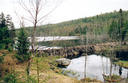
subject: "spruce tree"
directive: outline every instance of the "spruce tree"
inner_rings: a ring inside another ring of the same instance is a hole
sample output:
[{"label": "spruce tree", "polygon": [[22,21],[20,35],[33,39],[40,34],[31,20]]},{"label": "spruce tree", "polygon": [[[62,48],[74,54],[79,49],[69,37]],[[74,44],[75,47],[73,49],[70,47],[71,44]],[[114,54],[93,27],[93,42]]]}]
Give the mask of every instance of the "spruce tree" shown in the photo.
[{"label": "spruce tree", "polygon": [[121,8],[119,11],[119,18],[117,20],[113,20],[111,24],[110,25],[108,33],[110,38],[113,40],[116,40],[121,42],[121,44],[123,44],[127,34],[128,30],[128,21],[126,20],[122,20],[124,19],[123,16],[123,11]]},{"label": "spruce tree", "polygon": [[18,35],[17,44],[16,48],[17,50],[17,54],[18,54],[17,58],[21,61],[29,60],[29,56],[30,57],[28,52],[29,50],[29,44],[30,46],[29,42],[28,37],[24,29],[25,28],[21,28]]},{"label": "spruce tree", "polygon": [[9,35],[9,31],[8,26],[7,26],[5,17],[3,13],[1,13],[0,16],[0,49],[8,49],[9,47],[10,40]]},{"label": "spruce tree", "polygon": [[6,23],[8,27],[9,31],[10,43],[11,48],[13,49],[14,47],[16,34],[15,33],[15,29],[14,25],[12,21],[12,19],[9,14],[8,16],[7,14],[6,19]]},{"label": "spruce tree", "polygon": [[120,29],[119,25],[117,21],[113,20],[111,24],[108,32],[109,36],[112,40],[116,40],[119,41],[120,33]]}]

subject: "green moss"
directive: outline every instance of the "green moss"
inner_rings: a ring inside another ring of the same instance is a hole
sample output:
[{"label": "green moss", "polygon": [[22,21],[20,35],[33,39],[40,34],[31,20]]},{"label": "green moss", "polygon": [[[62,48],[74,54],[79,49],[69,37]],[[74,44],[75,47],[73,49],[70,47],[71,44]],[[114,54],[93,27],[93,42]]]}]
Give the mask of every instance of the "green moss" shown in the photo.
[{"label": "green moss", "polygon": [[106,76],[106,78],[104,79],[111,80],[109,79],[116,80],[121,78],[121,77],[117,75],[113,75],[110,77],[111,76]]},{"label": "green moss", "polygon": [[107,83],[111,83],[109,82],[116,83],[120,83],[122,79],[120,76],[116,75],[112,75],[111,77],[109,76],[105,76],[104,78],[106,82]]},{"label": "green moss", "polygon": [[65,75],[67,75],[69,73],[73,75],[76,75],[77,73],[71,70],[67,70],[62,73]]},{"label": "green moss", "polygon": [[128,61],[119,61],[114,63],[116,64],[123,67],[128,68]]}]

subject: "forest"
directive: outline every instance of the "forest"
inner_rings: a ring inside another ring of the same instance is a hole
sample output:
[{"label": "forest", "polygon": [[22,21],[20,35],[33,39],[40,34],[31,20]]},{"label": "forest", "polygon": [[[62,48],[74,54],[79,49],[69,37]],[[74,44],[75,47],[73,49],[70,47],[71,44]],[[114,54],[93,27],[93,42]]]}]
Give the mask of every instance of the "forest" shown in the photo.
[{"label": "forest", "polygon": [[[128,31],[127,27],[128,19],[127,20],[128,16],[128,11],[122,11],[121,9],[122,13],[118,11],[114,11],[109,13],[102,14],[90,17],[87,17],[74,20],[69,21],[56,24],[49,24],[41,26],[38,26],[36,31],[36,35],[37,37],[44,36],[79,36],[84,35],[85,37],[86,33],[90,39],[89,38],[90,42],[92,43],[91,41],[94,40],[98,43],[99,42],[103,42],[101,41],[105,42],[114,41],[112,40],[111,40],[110,35],[116,36],[118,34],[127,35],[127,29]],[[27,27],[25,28],[28,33],[28,34],[30,37],[32,33],[32,29],[31,27]],[[120,30],[123,32],[119,33],[121,31],[118,31],[120,26],[124,27]],[[120,25],[120,20],[122,20],[122,24]],[[127,38],[124,39],[127,40]],[[115,28],[112,28],[113,27]],[[18,33],[18,30],[17,31]]]},{"label": "forest", "polygon": [[[37,26],[38,20],[37,22],[38,12],[36,13],[37,15],[34,20],[34,25],[31,27],[25,27],[21,21],[21,25],[20,29],[16,29],[10,15],[6,15],[3,13],[0,14],[0,83],[93,83],[128,83],[128,55],[127,57],[128,51],[128,42],[127,44],[128,38],[127,39],[128,31],[128,11],[125,11],[121,9],[119,11],[115,11],[94,16],[77,19],[56,24],[49,24],[45,25]],[[76,40],[58,41],[50,41],[36,42],[36,37],[46,37],[49,36],[77,36],[86,40],[81,43],[80,39]],[[91,69],[99,68],[100,71],[103,71],[102,74],[93,73],[95,74],[99,75],[94,77],[90,75],[91,71],[86,71],[89,66],[88,61],[93,65]],[[38,50],[38,48],[34,48],[39,45],[45,46],[47,45],[52,46],[58,46],[62,45],[60,49],[56,49]],[[68,69],[72,65],[74,60],[75,66],[79,66],[73,69],[83,69],[81,75],[81,70],[77,72]],[[99,62],[98,64],[94,65],[93,61]],[[97,65],[102,64],[102,68],[97,67]],[[115,74],[114,71],[118,73],[120,74]],[[38,11],[38,5],[36,10]],[[73,41],[70,44],[69,41]],[[126,74],[122,74],[123,71]],[[81,68],[78,67],[82,65]],[[105,72],[110,72],[106,74]],[[99,76],[103,76],[102,78]],[[38,1],[37,3],[39,5]],[[74,43],[74,45],[71,44]],[[106,71],[105,70],[106,67]]]}]

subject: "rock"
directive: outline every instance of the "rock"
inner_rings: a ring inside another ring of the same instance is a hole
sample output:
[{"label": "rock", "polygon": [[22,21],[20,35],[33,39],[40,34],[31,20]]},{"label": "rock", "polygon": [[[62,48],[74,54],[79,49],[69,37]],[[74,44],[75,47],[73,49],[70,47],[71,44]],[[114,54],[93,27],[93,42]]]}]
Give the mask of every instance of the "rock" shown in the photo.
[{"label": "rock", "polygon": [[71,61],[71,60],[64,58],[59,58],[61,59],[57,59],[56,61],[58,65],[64,67],[69,65]]},{"label": "rock", "polygon": [[87,54],[86,53],[82,53],[81,56],[86,56]]}]

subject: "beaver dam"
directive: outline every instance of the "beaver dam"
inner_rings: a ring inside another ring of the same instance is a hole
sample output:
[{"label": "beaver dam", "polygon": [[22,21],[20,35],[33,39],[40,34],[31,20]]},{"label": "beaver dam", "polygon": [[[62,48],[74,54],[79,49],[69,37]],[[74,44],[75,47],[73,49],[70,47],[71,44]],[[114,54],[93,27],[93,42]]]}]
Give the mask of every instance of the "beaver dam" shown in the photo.
[{"label": "beaver dam", "polygon": [[[99,80],[104,81],[103,76],[103,74],[108,75],[110,74],[110,69],[111,65],[109,64],[112,64],[112,71],[111,73],[115,75],[121,76],[123,78],[128,78],[128,69],[122,67],[118,65],[114,64],[114,62],[110,60],[110,54],[112,50],[115,56],[116,54],[115,58],[118,59],[116,58],[120,59],[120,57],[119,55],[126,52],[128,48],[127,47],[126,45],[122,46],[123,47],[118,47],[119,43],[120,42],[110,42],[108,43],[91,44],[85,45],[79,45],[81,44],[75,45],[77,44],[68,47],[64,46],[61,47],[57,46],[55,47],[57,48],[51,48],[53,47],[46,49],[39,49],[38,51],[43,54],[45,53],[46,54],[49,56],[63,56],[63,57],[71,59],[71,61],[70,65],[63,69],[64,71],[63,73],[71,77],[74,77],[80,80],[81,79],[83,79],[85,74],[85,58],[87,53],[88,57],[87,55],[86,66],[86,75],[87,77]],[[43,45],[45,45],[44,43]]]}]

